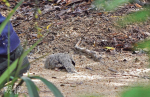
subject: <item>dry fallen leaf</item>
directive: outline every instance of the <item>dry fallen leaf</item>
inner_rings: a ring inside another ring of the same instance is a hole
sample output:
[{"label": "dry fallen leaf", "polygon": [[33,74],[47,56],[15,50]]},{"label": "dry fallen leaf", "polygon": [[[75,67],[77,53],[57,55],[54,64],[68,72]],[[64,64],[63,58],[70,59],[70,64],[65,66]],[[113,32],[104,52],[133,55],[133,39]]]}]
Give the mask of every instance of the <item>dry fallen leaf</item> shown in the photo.
[{"label": "dry fallen leaf", "polygon": [[105,49],[110,50],[114,50],[116,48],[110,47],[105,47]]},{"label": "dry fallen leaf", "polygon": [[49,27],[53,24],[50,24],[46,27],[48,31]]},{"label": "dry fallen leaf", "polygon": [[135,6],[139,8],[142,8],[142,6],[136,3]]}]

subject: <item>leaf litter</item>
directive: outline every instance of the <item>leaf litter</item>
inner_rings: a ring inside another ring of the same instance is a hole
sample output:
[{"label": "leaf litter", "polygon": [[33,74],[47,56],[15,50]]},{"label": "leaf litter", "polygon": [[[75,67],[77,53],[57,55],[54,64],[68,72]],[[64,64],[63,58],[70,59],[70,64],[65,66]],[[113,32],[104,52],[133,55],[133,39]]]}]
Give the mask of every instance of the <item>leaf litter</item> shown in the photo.
[{"label": "leaf litter", "polygon": [[[43,35],[47,34],[47,35],[36,48],[33,49],[28,56],[30,61],[37,59],[41,56],[49,53],[49,55],[55,53],[62,53],[66,52],[72,55],[76,63],[76,68],[79,73],[71,74],[57,70],[50,70],[44,69],[44,62],[46,57],[42,58],[31,64],[31,68],[29,72],[34,75],[38,75],[47,79],[52,82],[58,87],[65,97],[78,97],[78,94],[94,94],[98,94],[111,97],[119,95],[118,92],[136,82],[139,83],[143,83],[148,82],[149,77],[147,73],[150,69],[147,69],[148,63],[148,59],[145,53],[140,52],[134,53],[133,45],[136,45],[136,42],[143,40],[149,36],[149,27],[150,29],[149,21],[143,23],[137,24],[130,24],[123,28],[116,27],[116,20],[127,14],[131,13],[131,9],[139,9],[139,5],[132,5],[128,4],[120,7],[114,12],[107,12],[95,10],[95,6],[89,1],[78,0],[54,1],[39,0],[39,5],[37,6],[41,9],[42,13],[37,20],[38,27],[43,29],[39,32]],[[11,21],[14,26],[14,28],[19,36],[22,44],[28,39],[27,49],[36,42],[34,41],[38,40],[38,35],[34,22],[34,18],[35,4],[32,0],[28,0],[17,10],[16,14],[12,17]],[[90,51],[93,51],[101,55],[101,62],[96,62],[92,59],[91,55],[88,55],[74,48],[76,44],[81,37],[83,41],[80,43],[80,47]],[[52,95],[51,91],[46,93],[47,89],[39,80],[34,82],[39,86],[41,91],[39,96],[44,97]],[[1,6],[1,12],[5,17],[9,11],[4,11],[9,9],[0,2]],[[11,6],[10,8],[13,8],[17,2],[17,0],[10,2]]]}]

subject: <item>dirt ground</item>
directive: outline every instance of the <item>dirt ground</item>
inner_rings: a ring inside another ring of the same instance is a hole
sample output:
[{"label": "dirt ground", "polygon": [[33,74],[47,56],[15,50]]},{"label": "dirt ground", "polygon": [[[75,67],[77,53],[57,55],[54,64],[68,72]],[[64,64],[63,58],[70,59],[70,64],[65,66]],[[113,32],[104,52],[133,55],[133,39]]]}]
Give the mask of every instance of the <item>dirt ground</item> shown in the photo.
[{"label": "dirt ground", "polygon": [[[55,84],[65,97],[83,97],[86,95],[93,95],[93,97],[99,97],[100,95],[106,97],[116,97],[120,96],[120,92],[127,89],[130,86],[141,84],[145,84],[149,82],[148,75],[149,70],[148,67],[148,58],[145,53],[139,52],[135,54],[131,51],[124,51],[125,46],[130,47],[132,44],[149,36],[150,31],[149,30],[150,28],[149,21],[142,23],[135,24],[129,25],[123,28],[116,27],[116,20],[122,16],[128,13],[129,9],[122,8],[114,12],[110,12],[99,14],[100,12],[92,10],[88,12],[90,14],[85,13],[74,15],[65,15],[59,18],[55,14],[60,12],[58,11],[56,12],[54,11],[43,14],[37,22],[38,26],[42,28],[41,33],[46,36],[37,46],[37,47],[32,50],[28,56],[30,62],[46,54],[49,54],[45,57],[41,58],[32,63],[29,72],[32,75],[37,75],[42,77]],[[57,70],[49,70],[44,68],[44,62],[47,56],[55,53],[67,53],[72,56],[76,63],[75,67],[78,73],[68,73],[64,71]],[[33,45],[36,40],[38,40],[37,34],[35,28],[33,28],[34,24],[33,21],[29,21],[17,20],[17,22],[22,22],[18,26],[14,27],[20,38],[23,46],[26,40],[25,36],[27,36],[28,42],[27,48]],[[99,62],[94,61],[91,57],[75,49],[76,44],[81,37],[83,39],[80,46],[90,50],[97,51],[102,57],[101,61]],[[41,82],[37,80],[32,80],[36,83],[40,90],[40,97],[52,97],[52,92]],[[103,47],[115,47],[115,51],[108,51]],[[115,46],[116,40],[118,44],[123,45],[123,48]],[[16,25],[16,20],[15,22],[11,22]],[[49,28],[47,28],[49,24]]]}]

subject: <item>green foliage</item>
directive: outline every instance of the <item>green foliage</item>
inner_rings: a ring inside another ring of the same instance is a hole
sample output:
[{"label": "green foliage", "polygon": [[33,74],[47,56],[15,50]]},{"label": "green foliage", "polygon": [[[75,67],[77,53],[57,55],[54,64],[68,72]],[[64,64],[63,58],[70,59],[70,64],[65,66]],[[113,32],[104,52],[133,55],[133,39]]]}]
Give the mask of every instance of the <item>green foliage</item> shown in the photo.
[{"label": "green foliage", "polygon": [[[0,80],[1,78],[0,83],[0,90],[3,86],[4,81],[6,81],[6,78],[9,78],[9,76],[14,69],[16,68],[18,62],[18,58],[14,63],[13,65],[9,66],[7,70],[3,73],[4,74],[0,76]],[[9,21],[9,20],[11,17],[15,12],[17,8],[21,5],[24,0],[21,0],[9,14],[8,16],[5,20],[0,26],[0,34],[1,34],[4,28]]]},{"label": "green foliage", "polygon": [[22,77],[22,78],[25,82],[28,89],[28,94],[29,92],[30,97],[39,97],[37,89],[34,83],[35,82],[32,82],[30,78],[26,77]]},{"label": "green foliage", "polygon": [[123,18],[119,20],[118,23],[121,27],[123,27],[129,24],[138,23],[143,22],[147,20],[148,20],[148,19],[150,15],[150,11],[147,9],[143,9],[145,10],[141,10],[134,13],[132,13],[128,15],[121,17]]},{"label": "green foliage", "polygon": [[[117,24],[121,27],[123,27],[129,24],[138,23],[143,22],[149,19],[150,15],[150,8],[143,8],[143,10],[138,11],[122,17],[118,22],[117,20]],[[145,86],[138,86],[129,88],[128,90],[123,92],[121,96],[122,97],[150,97],[150,85],[146,85],[148,86],[143,87]],[[111,1],[107,0],[96,0],[95,3],[95,4],[98,8],[99,9],[104,9],[105,11],[109,11],[116,10],[114,9],[118,7],[118,6],[122,4],[130,1],[131,2],[136,0],[109,0]],[[143,41],[138,43],[136,47],[134,48],[139,48],[146,51],[149,57],[150,60],[150,39],[147,39]]]},{"label": "green foliage", "polygon": [[115,10],[116,6],[117,8],[118,6],[123,4],[129,2],[129,0],[96,0],[94,3],[98,9],[104,9],[106,11],[110,11]]},{"label": "green foliage", "polygon": [[29,77],[32,78],[39,79],[46,85],[47,85],[48,88],[52,91],[55,96],[56,97],[63,97],[63,96],[60,91],[56,88],[56,86],[52,84],[52,83],[41,77],[37,76],[32,76],[34,77]]},{"label": "green foliage", "polygon": [[[148,20],[148,19],[150,16],[150,10],[149,10],[150,8],[147,7],[146,9],[144,6],[143,10],[138,11],[130,14],[128,15],[122,16],[117,22],[117,23],[119,27],[123,27],[129,24],[144,22],[144,21]],[[93,3],[96,5],[97,9],[107,11],[114,11],[117,7],[121,5],[129,2],[133,2],[135,0],[97,0]]]},{"label": "green foliage", "polygon": [[146,52],[149,58],[149,67],[150,65],[150,39],[146,39],[143,41],[139,42],[135,48],[141,49],[145,52]]},{"label": "green foliage", "polygon": [[[32,46],[26,51],[24,51],[20,58],[16,59],[10,66],[9,65],[7,69],[0,77],[0,91],[4,89],[5,87],[9,88],[4,91],[2,96],[5,97],[17,97],[20,95],[15,93],[15,90],[17,90],[17,87],[21,86],[25,81],[28,91],[30,97],[39,97],[38,90],[37,86],[36,86],[32,80],[33,79],[40,79],[53,93],[56,97],[63,97],[63,96],[59,90],[58,91],[57,87],[52,84],[52,83],[41,77],[35,76],[22,77],[18,77],[19,72],[22,68],[21,67],[22,62],[25,56],[27,56],[27,55],[43,38],[43,37],[41,38]],[[9,21],[9,20],[11,17],[15,12],[17,8],[21,5],[24,0],[21,0],[9,14],[5,20],[0,26],[0,34],[1,34],[4,28]],[[17,66],[17,69],[15,73],[15,76],[14,77],[10,76],[9,75],[14,71]],[[12,81],[11,81],[5,85],[7,79],[12,79]],[[17,86],[15,88],[14,84],[17,83]],[[19,81],[19,84],[18,82],[18,80],[21,79],[21,81]],[[4,1],[8,3],[6,0],[2,0]],[[27,96],[24,93],[25,97]],[[8,56],[9,58],[9,53]],[[12,87],[9,87],[10,86]]]},{"label": "green foliage", "polygon": [[138,43],[136,47],[139,48],[143,49],[147,49],[147,51],[150,51],[150,40],[149,39],[145,39],[145,40]]},{"label": "green foliage", "polygon": [[149,85],[145,87],[141,86],[139,86],[133,87],[129,89],[128,90],[123,92],[121,97],[150,97],[150,86]]},{"label": "green foliage", "polygon": [[[59,90],[58,91],[57,87],[50,82],[43,78],[38,76],[32,76],[30,77],[22,77],[20,78],[21,80],[17,86],[18,87],[22,85],[23,83],[24,82],[25,82],[27,87],[28,91],[30,97],[39,97],[38,90],[37,86],[36,86],[32,80],[33,79],[40,79],[52,92],[55,96],[56,97],[63,97],[63,96]],[[17,88],[13,89],[12,85],[8,84],[7,86],[6,84],[7,90],[6,89],[3,96],[6,97],[18,97],[19,94],[16,94],[15,89]],[[12,86],[11,87],[11,88],[8,87]]]},{"label": "green foliage", "polygon": [[[14,77],[10,76],[9,76],[17,66],[18,63],[19,64],[21,64],[23,59],[42,39],[41,37],[33,46],[32,46],[26,51],[24,52],[22,56],[13,62],[3,74],[4,75],[0,76],[0,89],[2,89],[7,86],[13,86],[10,88],[10,92],[6,92],[5,90],[3,96],[6,97],[18,97],[19,95],[20,94],[15,94],[15,89],[14,85],[17,81],[18,83],[18,79],[21,79],[17,85],[17,86],[21,86],[25,81],[28,91],[30,97],[39,97],[38,90],[37,86],[36,86],[32,80],[33,79],[38,79],[42,81],[52,92],[56,97],[63,97],[63,96],[59,90],[58,91],[57,87],[52,84],[52,83],[41,77],[35,76],[22,77],[18,77],[18,74],[21,68],[20,65],[18,65],[19,67],[17,69]],[[149,18],[150,14],[148,9],[144,9],[144,10],[139,11],[126,16],[121,19],[123,20],[119,20],[118,23],[119,24],[122,26],[132,23],[145,21],[146,20]],[[150,88],[149,84],[147,87],[138,86],[133,88],[133,87],[122,93],[122,97],[150,97],[150,91],[149,93]],[[116,7],[129,1],[130,0],[97,0],[93,3],[99,8],[97,9],[103,9],[107,11],[114,10],[115,10]],[[8,22],[11,17],[15,12],[17,8],[21,5],[24,0],[21,0],[16,6],[9,14],[5,21],[0,25],[0,34]],[[145,41],[138,43],[137,49],[138,48],[144,49],[146,48],[150,53],[150,40],[145,40]],[[5,80],[8,79],[10,78],[13,80],[6,85],[3,84],[7,81]],[[88,97],[101,97],[99,96],[92,95],[90,96],[85,96]],[[2,0],[5,1],[7,6],[9,6],[9,2],[6,1],[8,0]],[[41,12],[38,8],[38,13],[40,14]]]}]

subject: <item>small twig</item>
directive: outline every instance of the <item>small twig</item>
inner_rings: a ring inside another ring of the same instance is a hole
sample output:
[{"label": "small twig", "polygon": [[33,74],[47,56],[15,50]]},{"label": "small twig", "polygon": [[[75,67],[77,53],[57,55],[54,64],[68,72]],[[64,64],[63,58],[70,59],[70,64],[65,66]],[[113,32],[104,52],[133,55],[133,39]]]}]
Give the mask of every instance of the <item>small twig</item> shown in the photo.
[{"label": "small twig", "polygon": [[89,70],[94,71],[92,68],[86,66],[86,67],[84,68]]},{"label": "small twig", "polygon": [[113,72],[118,73],[118,71],[111,68],[108,68],[108,70]]}]

